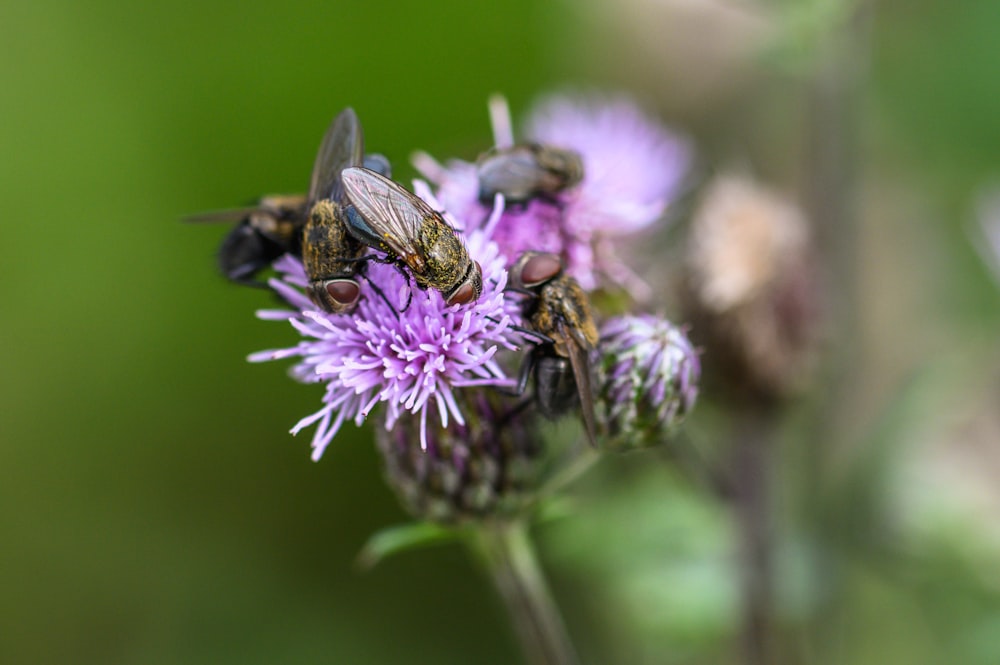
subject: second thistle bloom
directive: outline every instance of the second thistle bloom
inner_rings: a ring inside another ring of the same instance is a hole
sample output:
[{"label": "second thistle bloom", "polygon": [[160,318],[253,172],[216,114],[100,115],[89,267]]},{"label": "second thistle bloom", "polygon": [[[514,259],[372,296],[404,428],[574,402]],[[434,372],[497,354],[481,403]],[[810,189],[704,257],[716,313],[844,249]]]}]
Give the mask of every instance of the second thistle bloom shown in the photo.
[{"label": "second thistle bloom", "polygon": [[[633,277],[627,267],[614,256],[610,242],[635,233],[662,218],[668,205],[678,193],[691,158],[687,143],[668,132],[629,101],[622,98],[575,97],[559,95],[544,99],[529,116],[524,140],[579,153],[584,175],[578,184],[550,197],[541,197],[508,209],[498,223],[494,236],[502,251],[511,261],[527,250],[559,254],[565,259],[567,271],[588,291],[596,287],[602,274],[619,281],[624,274]],[[461,218],[476,219],[488,215],[488,208],[480,200],[480,185],[476,164],[454,159],[442,165],[422,153],[415,159],[417,167],[438,186],[437,195],[445,207]],[[510,134],[510,118],[504,102],[494,113],[494,131],[498,147],[508,147],[513,140]]]}]

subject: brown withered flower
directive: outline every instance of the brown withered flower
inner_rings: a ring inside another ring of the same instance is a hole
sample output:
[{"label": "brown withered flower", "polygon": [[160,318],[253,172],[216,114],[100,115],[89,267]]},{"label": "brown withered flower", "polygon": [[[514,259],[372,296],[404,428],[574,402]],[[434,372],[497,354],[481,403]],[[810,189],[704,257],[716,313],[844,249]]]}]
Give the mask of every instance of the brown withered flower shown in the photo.
[{"label": "brown withered flower", "polygon": [[705,349],[703,360],[707,382],[718,383],[720,390],[732,390],[742,397],[768,401],[784,398],[803,386],[815,354],[821,309],[816,258],[810,243],[810,230],[802,213],[795,205],[747,178],[721,175],[709,186],[692,220],[686,254],[684,302],[693,341]]}]

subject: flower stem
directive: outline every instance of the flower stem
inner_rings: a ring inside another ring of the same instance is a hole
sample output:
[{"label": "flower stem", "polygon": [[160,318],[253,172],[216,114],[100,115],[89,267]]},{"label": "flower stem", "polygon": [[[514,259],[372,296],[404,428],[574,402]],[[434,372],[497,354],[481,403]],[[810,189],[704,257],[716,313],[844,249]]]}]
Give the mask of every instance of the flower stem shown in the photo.
[{"label": "flower stem", "polygon": [[741,642],[744,665],[765,665],[770,662],[773,573],[772,530],[770,504],[771,479],[770,466],[771,430],[773,423],[770,412],[746,414],[738,420],[739,431],[734,452],[734,475],[735,505],[741,551],[743,594]]},{"label": "flower stem", "polygon": [[558,610],[553,601],[537,559],[525,524],[520,521],[485,524],[478,531],[478,542],[485,563],[503,600],[528,663],[532,665],[577,665],[578,659],[570,642]]},{"label": "flower stem", "polygon": [[592,446],[582,440],[577,442],[566,456],[563,464],[559,465],[559,470],[552,475],[544,484],[538,493],[538,497],[544,499],[552,496],[584,474],[599,460],[600,456]]}]

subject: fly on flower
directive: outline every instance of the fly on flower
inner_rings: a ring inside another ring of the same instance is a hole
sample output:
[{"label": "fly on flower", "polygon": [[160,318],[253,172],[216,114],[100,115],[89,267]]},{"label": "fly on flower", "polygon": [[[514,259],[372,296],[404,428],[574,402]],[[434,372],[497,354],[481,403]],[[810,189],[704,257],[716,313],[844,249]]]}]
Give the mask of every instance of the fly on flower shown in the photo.
[{"label": "fly on flower", "polygon": [[344,190],[353,208],[347,210],[347,229],[354,239],[385,254],[384,262],[395,264],[408,278],[407,268],[420,288],[434,288],[442,293],[448,305],[469,303],[479,298],[483,288],[481,267],[469,257],[468,250],[453,228],[425,202],[392,180],[366,168],[345,168],[341,174]]},{"label": "fly on flower", "polygon": [[576,152],[537,143],[528,143],[504,147],[496,147],[481,155],[477,161],[476,168],[479,185],[479,200],[485,204],[490,204],[498,193],[503,194],[508,204],[524,204],[535,198],[554,201],[556,195],[580,183],[583,178],[583,164],[581,156]]},{"label": "fly on flower", "polygon": [[596,447],[596,429],[592,380],[591,356],[598,339],[598,332],[592,316],[587,296],[576,280],[565,274],[561,259],[553,254],[525,252],[511,268],[511,284],[514,289],[534,296],[525,305],[524,316],[531,330],[546,340],[534,348],[523,365],[516,391],[523,394],[532,373],[535,380],[535,403],[540,412],[548,418],[558,417],[579,404],[588,440]]},{"label": "fly on flower", "polygon": [[348,232],[346,204],[340,176],[343,169],[362,164],[364,160],[362,127],[353,109],[346,108],[333,121],[323,139],[315,161],[308,195],[309,215],[303,232],[302,247],[303,264],[309,280],[308,294],[314,303],[328,313],[346,313],[353,309],[360,297],[360,288],[356,278],[367,247]]},{"label": "fly on flower", "polygon": [[[227,278],[239,284],[267,289],[267,283],[255,278],[259,273],[269,267],[285,253],[301,258],[303,253],[304,231],[324,190],[332,193],[338,184],[336,180],[342,167],[358,163],[389,176],[391,169],[388,160],[380,154],[363,155],[360,125],[352,109],[345,109],[333,122],[324,139],[315,163],[309,195],[267,195],[261,198],[255,206],[199,214],[186,217],[185,221],[199,223],[237,222],[236,226],[224,237],[218,252],[218,264],[221,271]],[[330,241],[321,235],[310,243],[312,247],[330,245]]]}]

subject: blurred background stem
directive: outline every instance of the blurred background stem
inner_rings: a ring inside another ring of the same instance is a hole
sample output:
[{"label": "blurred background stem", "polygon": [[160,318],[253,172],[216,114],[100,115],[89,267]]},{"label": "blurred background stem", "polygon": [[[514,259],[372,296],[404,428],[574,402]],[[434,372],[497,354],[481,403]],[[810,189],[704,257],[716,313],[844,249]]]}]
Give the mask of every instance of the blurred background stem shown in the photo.
[{"label": "blurred background stem", "polygon": [[[842,25],[827,36],[822,60],[809,86],[803,171],[807,174],[805,206],[815,225],[821,247],[826,248],[827,277],[829,281],[831,334],[841,340],[861,340],[865,338],[860,317],[861,306],[859,193],[863,165],[858,156],[864,134],[862,104],[869,77],[873,15],[872,2],[856,2]],[[825,395],[812,418],[813,441],[803,442],[802,499],[813,528],[822,534],[828,527],[822,523],[824,490],[830,485],[837,450],[853,435],[844,429],[856,421],[858,386],[869,382],[864,378],[867,369],[861,359],[861,343],[835,344],[833,354],[827,359]],[[799,657],[816,662],[843,662],[842,646],[838,637],[844,626],[839,609],[841,598],[834,594],[812,619],[808,651]],[[822,562],[813,562],[817,570]]]},{"label": "blurred background stem", "polygon": [[478,529],[478,543],[485,565],[492,576],[502,599],[529,665],[574,665],[579,662],[557,608],[552,598],[540,567],[525,524],[520,521],[485,524]]},{"label": "blurred background stem", "polygon": [[735,421],[732,483],[740,548],[741,574],[743,593],[741,615],[740,646],[744,665],[764,665],[771,662],[771,620],[774,577],[772,512],[769,505],[771,490],[771,455],[774,427],[778,411],[762,408],[758,409],[746,408]]}]

